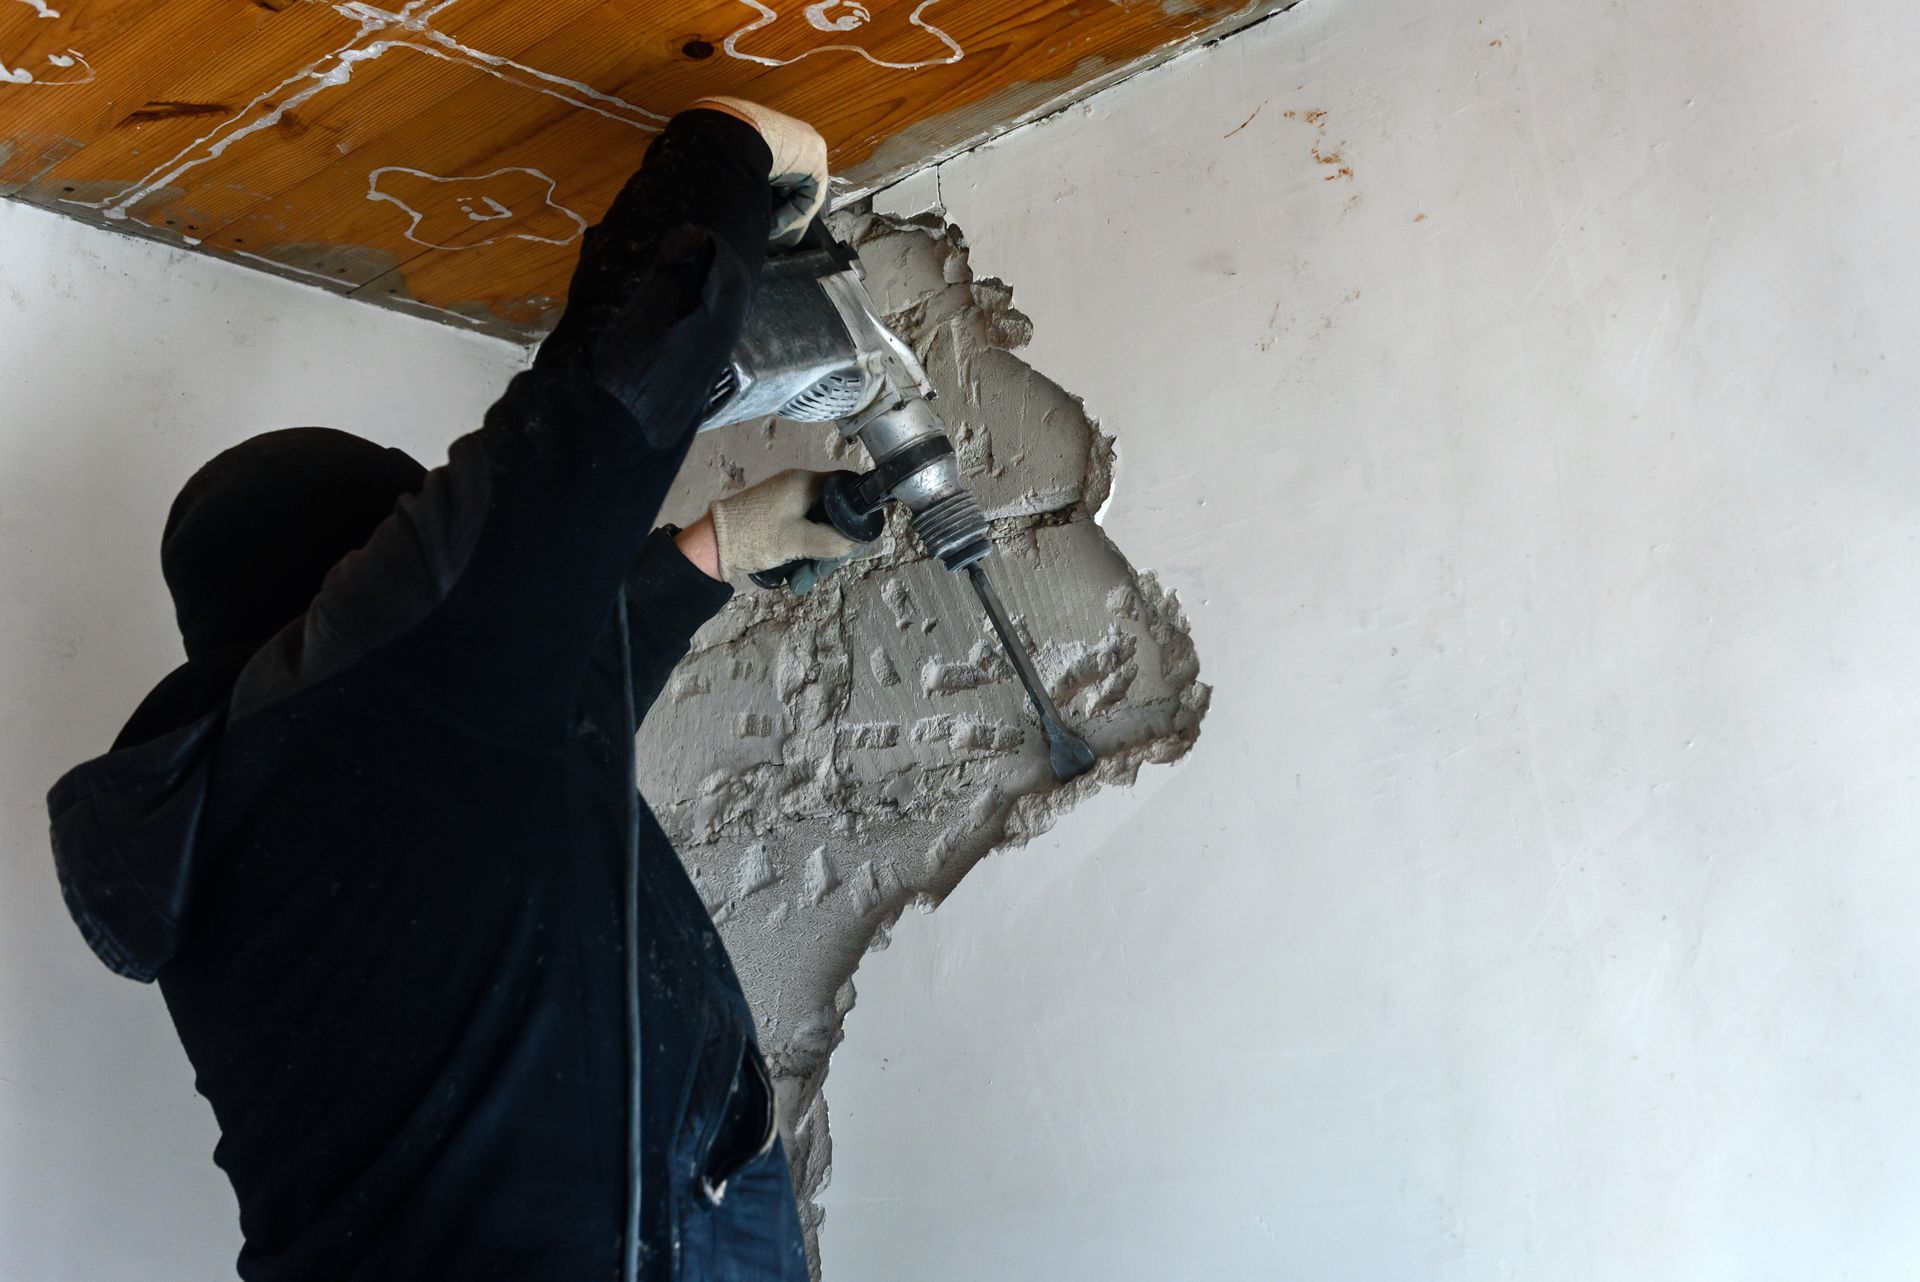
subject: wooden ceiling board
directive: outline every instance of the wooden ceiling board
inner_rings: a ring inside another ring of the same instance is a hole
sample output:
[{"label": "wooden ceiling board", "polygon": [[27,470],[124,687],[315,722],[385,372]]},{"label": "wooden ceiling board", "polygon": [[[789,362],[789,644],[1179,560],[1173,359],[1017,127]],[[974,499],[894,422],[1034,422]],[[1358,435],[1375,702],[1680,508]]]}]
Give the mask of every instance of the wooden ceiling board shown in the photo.
[{"label": "wooden ceiling board", "polygon": [[[269,148],[234,148],[205,164],[194,185],[217,194],[197,211],[209,243],[220,249],[242,236],[255,246],[310,244],[379,248],[401,263],[441,247],[451,252],[519,228],[518,221],[549,222],[551,211],[543,200],[527,203],[529,193],[554,187],[541,168],[555,155],[585,157],[584,145],[608,132],[608,122],[464,64],[403,47],[390,50],[350,96],[319,94],[269,127],[277,136]],[[577,164],[569,168],[570,195],[602,185]],[[311,235],[313,209],[331,210],[323,238]],[[276,194],[268,201],[250,200],[240,184],[258,184]],[[271,150],[272,164],[263,181],[255,150]],[[623,154],[629,172],[643,148],[630,145]],[[459,198],[473,205],[472,217],[452,208]],[[139,210],[145,219],[168,207],[166,202]],[[308,268],[331,273],[332,266],[316,259]],[[639,138],[632,126],[612,125],[613,130]],[[488,122],[486,131],[471,127],[476,119]]]},{"label": "wooden ceiling board", "polygon": [[[191,5],[158,0],[95,0],[87,9],[62,11],[49,22],[19,0],[0,0],[0,140],[59,139],[67,156],[64,182],[108,181],[123,189],[156,158],[172,154],[281,76],[284,68],[323,55],[338,42],[339,16],[323,8],[302,5],[284,16],[257,9],[240,17],[231,36],[217,45],[204,39],[205,18]],[[20,164],[17,145],[13,163],[0,162],[0,181],[16,187],[47,177]],[[85,80],[59,80],[49,58],[85,59]],[[119,51],[110,62],[98,55],[102,48]],[[89,151],[104,140],[119,143]]]},{"label": "wooden ceiling board", "polygon": [[1051,4],[1014,0],[540,0],[0,0],[0,193],[458,324],[522,340],[538,337],[557,317],[583,228],[600,215],[669,114],[704,94],[731,93],[763,101],[813,122],[829,140],[838,197],[860,194],[1192,44],[1286,7],[1291,0],[1104,0]]}]

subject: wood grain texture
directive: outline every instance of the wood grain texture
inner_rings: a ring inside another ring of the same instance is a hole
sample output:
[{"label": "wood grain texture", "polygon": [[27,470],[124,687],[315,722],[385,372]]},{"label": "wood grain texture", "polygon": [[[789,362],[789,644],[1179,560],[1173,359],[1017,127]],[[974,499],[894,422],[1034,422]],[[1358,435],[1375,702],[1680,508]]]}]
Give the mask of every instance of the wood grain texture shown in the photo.
[{"label": "wood grain texture", "polygon": [[1289,0],[1146,0],[1052,4],[1018,0],[710,0],[677,5],[650,0],[386,0],[383,4],[294,0],[0,0],[0,193],[125,230],[163,238],[363,298],[515,339],[535,339],[558,316],[581,229],[599,216],[667,116],[704,94],[732,93],[763,101],[815,123],[829,140],[838,196],[856,195],[1111,81],[1176,49],[1285,7]]}]

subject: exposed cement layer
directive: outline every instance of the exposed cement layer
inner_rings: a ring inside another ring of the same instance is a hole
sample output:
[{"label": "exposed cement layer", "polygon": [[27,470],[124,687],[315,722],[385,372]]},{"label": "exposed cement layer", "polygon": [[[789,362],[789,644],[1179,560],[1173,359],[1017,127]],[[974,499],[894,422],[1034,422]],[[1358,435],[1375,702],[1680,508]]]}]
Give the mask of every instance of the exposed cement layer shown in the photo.
[{"label": "exposed cement layer", "polygon": [[[812,1200],[830,1175],[830,1147],[821,1086],[853,997],[853,971],[908,905],[932,908],[988,852],[1019,846],[1096,788],[1133,779],[1141,764],[1176,759],[1194,742],[1209,698],[1178,602],[1130,565],[1092,519],[1110,487],[1112,450],[1077,400],[1012,354],[1032,333],[1004,283],[972,277],[959,231],[850,213],[839,230],[857,244],[875,300],[924,360],[972,484],[995,527],[991,572],[1064,713],[1102,757],[1096,771],[1064,788],[1053,783],[1039,727],[966,582],[927,557],[897,518],[872,552],[805,596],[747,591],[701,633],[641,731],[641,782],[716,917],[760,1020],[762,1043],[777,1077],[810,1237],[821,1217]],[[820,425],[748,424],[702,437],[681,478],[668,518],[689,521],[714,497],[790,466],[867,466],[860,452]]]}]

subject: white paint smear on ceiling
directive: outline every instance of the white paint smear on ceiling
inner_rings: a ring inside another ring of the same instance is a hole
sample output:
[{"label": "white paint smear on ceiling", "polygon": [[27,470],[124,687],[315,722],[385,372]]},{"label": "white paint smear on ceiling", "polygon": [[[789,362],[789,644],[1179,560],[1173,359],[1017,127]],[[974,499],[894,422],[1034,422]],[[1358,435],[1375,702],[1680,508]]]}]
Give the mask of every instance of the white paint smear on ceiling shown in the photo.
[{"label": "white paint smear on ceiling", "polygon": [[908,917],[866,963],[828,1087],[836,1149],[822,1248],[829,1280],[1296,1278],[1812,1279],[1905,1277],[1920,1253],[1920,1116],[1911,1088],[1920,1046],[1920,571],[1919,363],[1920,9],[1901,1],[1622,4],[1313,4],[941,167],[936,189],[983,272],[1009,280],[1037,330],[1026,358],[1080,396],[1120,446],[1109,532],[1181,594],[1215,701],[1195,752],[1128,795],[1102,796],[1025,851],[985,861],[934,914]]}]

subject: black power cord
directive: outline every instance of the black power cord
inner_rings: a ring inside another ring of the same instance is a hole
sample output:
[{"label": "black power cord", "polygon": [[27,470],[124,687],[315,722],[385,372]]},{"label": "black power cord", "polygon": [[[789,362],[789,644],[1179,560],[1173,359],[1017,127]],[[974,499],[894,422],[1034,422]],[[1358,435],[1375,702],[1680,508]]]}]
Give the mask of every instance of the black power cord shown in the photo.
[{"label": "black power cord", "polygon": [[626,794],[627,800],[627,853],[624,881],[623,941],[625,956],[626,1027],[628,1046],[628,1199],[622,1270],[622,1282],[638,1282],[642,1180],[642,1120],[641,1037],[637,913],[638,909],[639,807],[636,774],[636,746],[637,734],[627,593],[623,584],[617,600],[624,700]]}]

